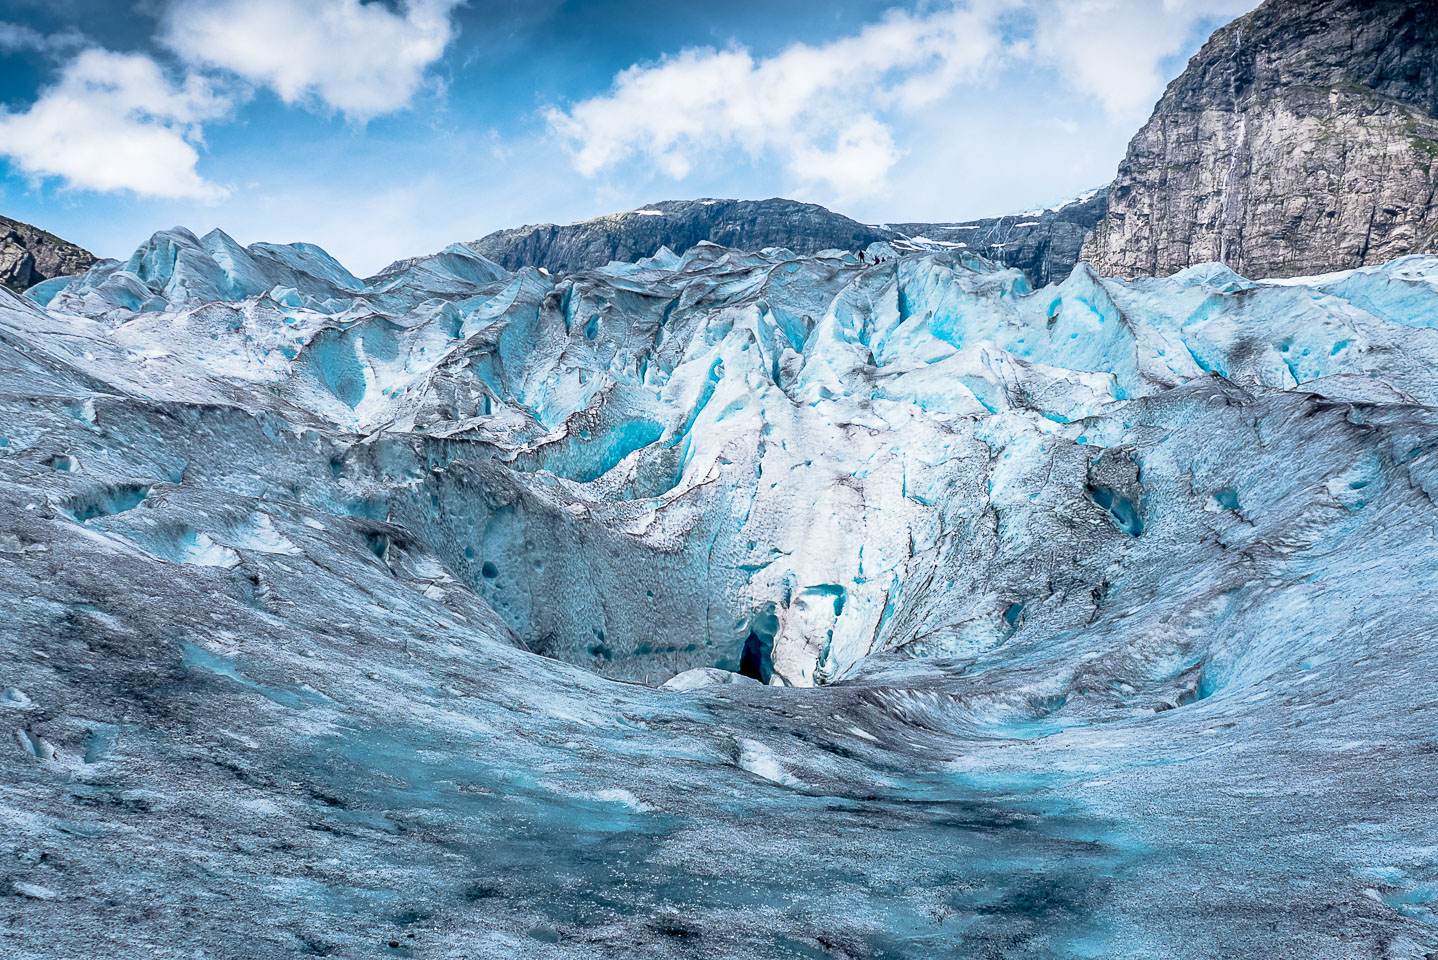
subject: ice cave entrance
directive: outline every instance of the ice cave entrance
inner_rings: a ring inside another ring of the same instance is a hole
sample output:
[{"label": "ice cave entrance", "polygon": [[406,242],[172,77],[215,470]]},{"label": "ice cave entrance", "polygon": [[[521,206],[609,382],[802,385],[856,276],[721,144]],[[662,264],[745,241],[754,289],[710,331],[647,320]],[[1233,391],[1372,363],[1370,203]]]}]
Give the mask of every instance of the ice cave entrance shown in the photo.
[{"label": "ice cave entrance", "polygon": [[738,673],[767,684],[772,674],[772,654],[774,641],[779,629],[779,620],[774,606],[771,602],[761,609],[750,621],[749,630],[742,649]]}]

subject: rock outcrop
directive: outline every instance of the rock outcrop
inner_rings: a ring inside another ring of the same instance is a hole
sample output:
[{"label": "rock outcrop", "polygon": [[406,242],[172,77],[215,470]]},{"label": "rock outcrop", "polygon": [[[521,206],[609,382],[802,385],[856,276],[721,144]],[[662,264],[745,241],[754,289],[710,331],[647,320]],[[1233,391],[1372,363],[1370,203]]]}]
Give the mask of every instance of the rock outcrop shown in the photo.
[{"label": "rock outcrop", "polygon": [[1096,190],[1058,207],[1009,216],[950,224],[907,223],[889,225],[920,248],[941,244],[965,248],[997,263],[1020,269],[1037,287],[1066,279],[1078,262],[1086,238],[1105,215],[1107,208],[1106,191]]},{"label": "rock outcrop", "polygon": [[1166,275],[1199,262],[1222,261],[1246,276],[1292,276],[1352,268],[1438,248],[1438,5],[1424,0],[1272,0],[1218,31],[1165,93],[1151,119],[1132,142],[1108,195],[1108,212],[1083,251],[1100,273],[1123,276]]},{"label": "rock outcrop", "polygon": [[[565,226],[545,224],[498,231],[466,246],[506,268],[542,267],[556,274],[601,267],[613,261],[632,262],[653,255],[663,246],[680,255],[702,241],[752,252],[776,246],[806,256],[828,249],[857,250],[882,241],[903,252],[921,249],[968,249],[1004,265],[1020,268],[1036,286],[1066,278],[1077,262],[1085,237],[1105,213],[1106,198],[1098,191],[1061,207],[1009,216],[954,223],[863,224],[817,205],[778,198],[760,201],[705,199],[656,203],[639,210],[596,218]],[[389,270],[409,264],[404,260]]]},{"label": "rock outcrop", "polygon": [[752,252],[769,247],[782,247],[807,256],[825,249],[858,250],[872,243],[894,239],[893,232],[857,222],[817,205],[776,198],[762,201],[706,199],[655,203],[639,210],[599,217],[565,226],[548,223],[498,231],[468,245],[477,252],[511,270],[525,266],[542,267],[556,274],[601,267],[612,261],[631,262],[650,256],[665,246],[679,255],[703,241]]},{"label": "rock outcrop", "polygon": [[0,285],[19,292],[50,278],[82,273],[96,262],[96,257],[84,249],[31,225],[0,216]]}]

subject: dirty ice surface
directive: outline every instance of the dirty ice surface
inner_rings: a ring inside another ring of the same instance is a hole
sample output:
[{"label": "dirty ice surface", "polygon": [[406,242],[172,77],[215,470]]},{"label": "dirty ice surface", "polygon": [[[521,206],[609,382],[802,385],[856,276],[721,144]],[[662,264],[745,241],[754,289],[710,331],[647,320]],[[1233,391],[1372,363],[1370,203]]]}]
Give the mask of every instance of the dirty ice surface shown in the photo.
[{"label": "dirty ice surface", "polygon": [[177,229],[158,234],[131,257],[0,299],[0,778],[0,925],[10,957],[848,958],[1117,957],[1423,958],[1438,946],[1438,260],[1422,258],[1301,282],[1266,285],[1208,265],[1162,280],[1106,281],[1082,265],[1064,283],[1034,291],[1019,274],[958,253],[926,252],[867,266],[849,254],[741,253],[710,246],[569,276],[505,271],[460,244],[362,281],[312,245],[253,245]]}]

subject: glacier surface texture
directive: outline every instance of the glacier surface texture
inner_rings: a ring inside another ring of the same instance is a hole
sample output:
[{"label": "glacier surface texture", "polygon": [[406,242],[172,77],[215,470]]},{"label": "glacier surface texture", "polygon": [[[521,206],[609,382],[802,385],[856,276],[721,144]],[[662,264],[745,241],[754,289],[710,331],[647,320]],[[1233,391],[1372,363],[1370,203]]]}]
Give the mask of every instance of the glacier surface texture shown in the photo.
[{"label": "glacier surface texture", "polygon": [[1023,275],[956,252],[921,252],[863,265],[848,253],[737,252],[712,245],[566,276],[504,269],[459,245],[361,281],[313,245],[252,245],[178,229],[157,234],[135,254],[0,300],[0,918],[9,957],[847,958],[1120,957],[1421,958],[1438,950],[1438,259],[1417,257],[1341,275],[1266,284],[1208,265],[1162,280],[1106,281],[1082,265],[1065,281],[1034,291]]}]

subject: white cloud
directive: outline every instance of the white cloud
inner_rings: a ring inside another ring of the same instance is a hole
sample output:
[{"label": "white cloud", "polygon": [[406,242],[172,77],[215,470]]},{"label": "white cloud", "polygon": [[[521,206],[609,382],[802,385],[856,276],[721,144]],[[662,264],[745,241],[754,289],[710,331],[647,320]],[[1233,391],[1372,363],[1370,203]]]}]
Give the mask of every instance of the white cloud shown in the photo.
[{"label": "white cloud", "polygon": [[54,54],[70,52],[90,45],[80,33],[71,26],[51,34],[44,34],[28,26],[0,20],[0,51],[12,52],[35,51],[46,54]]},{"label": "white cloud", "polygon": [[[407,105],[453,36],[452,11],[462,0],[409,0],[398,14],[381,2],[354,0],[174,0],[165,17],[163,41],[193,67],[219,69],[272,88],[287,102],[316,99],[358,121]],[[30,177],[61,177],[69,186],[106,192],[127,190],[150,197],[218,201],[229,191],[204,179],[197,171],[203,123],[225,115],[233,103],[216,92],[211,78],[192,73],[175,83],[150,56],[81,48],[27,111],[0,110],[0,153]],[[50,36],[23,25],[0,21],[0,50],[35,51],[60,59],[88,44],[73,28]]]},{"label": "white cloud", "polygon": [[0,150],[21,170],[34,177],[62,177],[70,186],[101,191],[129,190],[152,197],[218,200],[228,192],[202,178],[196,169],[201,122],[224,114],[230,105],[198,77],[190,77],[182,84],[174,84],[150,57],[91,49],[80,54],[63,69],[58,83],[42,91],[37,101],[25,112],[0,111]]},{"label": "white cloud", "polygon": [[826,201],[844,203],[884,194],[887,176],[910,148],[929,150],[934,144],[897,144],[895,130],[917,126],[909,121],[937,108],[948,116],[944,150],[984,149],[965,133],[968,107],[958,96],[989,99],[1006,95],[993,82],[1007,67],[1050,68],[1058,72],[1064,89],[1092,98],[1121,123],[1143,119],[1163,89],[1166,62],[1189,47],[1197,24],[1247,12],[1258,0],[953,0],[915,12],[896,10],[856,34],[819,46],[797,44],[769,58],[757,58],[745,47],[688,49],[652,64],[637,64],[617,74],[610,92],[546,114],[551,132],[567,146],[575,169],[588,178],[635,159],[674,179],[686,179],[700,162],[738,149],[754,160],[777,158],[799,194],[819,189]]},{"label": "white cloud", "polygon": [[176,0],[168,10],[163,32],[164,43],[192,65],[228,70],[256,84],[270,86],[287,104],[316,99],[358,121],[406,107],[423,83],[426,70],[440,58],[455,32],[449,15],[462,0],[407,0],[400,14],[380,3],[357,0]]},{"label": "white cloud", "polygon": [[611,92],[547,114],[551,130],[567,144],[577,171],[588,177],[636,156],[677,180],[686,177],[701,158],[734,147],[755,157],[777,155],[796,183],[821,187],[841,200],[875,192],[901,154],[880,114],[891,111],[914,111],[940,100],[961,83],[973,81],[994,68],[1005,51],[996,27],[1001,4],[985,0],[922,15],[896,11],[852,36],[820,46],[796,44],[769,58],[756,58],[745,48],[685,50],[656,64],[634,66],[618,74]]},{"label": "white cloud", "polygon": [[1146,119],[1169,78],[1162,72],[1165,62],[1189,48],[1194,28],[1202,21],[1231,19],[1254,8],[1259,0],[1054,0],[1037,12],[1034,50],[1041,63],[1050,64],[1082,93],[1096,98],[1112,116],[1137,123]]},{"label": "white cloud", "polygon": [[884,174],[900,159],[900,153],[888,128],[871,115],[863,115],[855,118],[835,134],[832,144],[828,147],[800,143],[793,148],[792,163],[795,173],[803,180],[826,184],[839,197],[859,197],[870,193],[882,182]]}]

